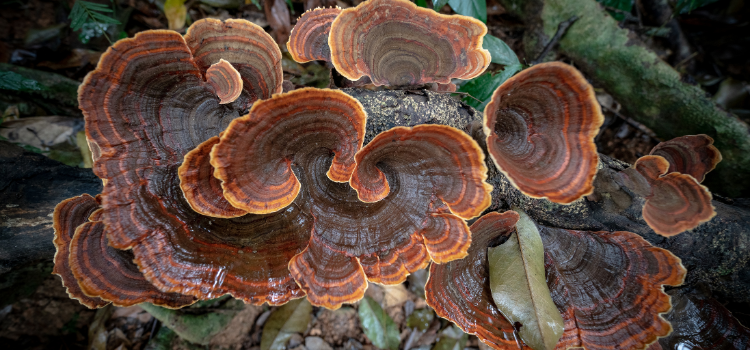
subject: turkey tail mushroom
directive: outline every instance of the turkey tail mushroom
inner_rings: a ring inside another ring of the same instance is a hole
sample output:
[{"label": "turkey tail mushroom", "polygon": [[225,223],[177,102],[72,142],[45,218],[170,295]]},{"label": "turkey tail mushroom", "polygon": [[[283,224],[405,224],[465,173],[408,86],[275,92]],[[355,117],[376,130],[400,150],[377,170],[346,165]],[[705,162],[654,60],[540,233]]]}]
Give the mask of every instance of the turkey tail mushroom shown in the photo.
[{"label": "turkey tail mushroom", "polygon": [[650,155],[657,155],[666,159],[669,163],[668,173],[676,172],[693,176],[698,183],[702,183],[707,173],[713,170],[722,159],[721,153],[713,144],[714,140],[710,137],[704,134],[684,136],[660,143],[651,150]]},{"label": "turkey tail mushroom", "polygon": [[328,42],[331,25],[336,17],[341,13],[342,9],[337,8],[318,8],[306,11],[298,20],[291,32],[289,40],[286,45],[289,53],[296,62],[303,63],[316,60],[331,61],[330,55],[331,51]]}]

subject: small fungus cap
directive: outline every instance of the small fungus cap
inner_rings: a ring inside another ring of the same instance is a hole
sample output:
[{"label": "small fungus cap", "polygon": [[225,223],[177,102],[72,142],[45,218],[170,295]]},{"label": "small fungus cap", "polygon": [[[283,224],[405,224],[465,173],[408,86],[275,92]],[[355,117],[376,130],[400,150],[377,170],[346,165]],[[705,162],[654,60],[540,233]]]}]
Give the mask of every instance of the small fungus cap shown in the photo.
[{"label": "small fungus cap", "polygon": [[650,155],[657,155],[663,157],[669,162],[668,173],[676,172],[693,176],[699,183],[703,182],[706,174],[715,168],[722,159],[721,153],[713,144],[714,140],[710,137],[704,134],[684,136],[660,143],[651,150]]},{"label": "small fungus cap", "polygon": [[367,75],[375,85],[405,86],[432,83],[449,84],[452,78],[471,79],[485,71],[491,60],[489,52],[481,47],[487,29],[484,23],[473,18],[457,15],[443,15],[429,9],[421,8],[407,0],[371,0],[354,7],[343,10],[332,23],[328,40],[331,52],[331,61],[338,72],[349,80],[355,81]]},{"label": "small fungus cap", "polygon": [[651,187],[642,211],[642,215],[647,224],[658,234],[669,237],[694,228],[700,224],[711,220],[716,214],[715,209],[712,204],[712,195],[705,186],[699,184],[694,176],[676,172],[666,173],[671,165],[665,158],[655,155],[640,157],[632,167],[637,171],[647,180]]},{"label": "small fungus cap", "polygon": [[291,32],[289,40],[286,45],[289,52],[294,60],[300,63],[303,63],[316,60],[331,61],[328,40],[331,25],[336,17],[341,13],[342,9],[337,8],[316,8],[305,12],[298,20]]},{"label": "small fungus cap", "polygon": [[502,84],[494,93],[484,112],[484,128],[488,150],[494,162],[516,187],[528,196],[535,198],[547,198],[555,203],[568,204],[593,192],[593,181],[597,170],[598,156],[594,140],[603,121],[603,117],[591,86],[576,68],[558,62],[550,62],[536,65],[519,73]]}]

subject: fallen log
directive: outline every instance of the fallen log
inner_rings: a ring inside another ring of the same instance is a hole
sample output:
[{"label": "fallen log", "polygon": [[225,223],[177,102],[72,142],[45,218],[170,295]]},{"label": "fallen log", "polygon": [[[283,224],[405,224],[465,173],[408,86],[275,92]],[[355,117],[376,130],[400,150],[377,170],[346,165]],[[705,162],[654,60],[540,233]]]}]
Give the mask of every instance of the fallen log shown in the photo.
[{"label": "fallen log", "polygon": [[[595,193],[568,205],[559,205],[543,199],[532,199],[517,191],[488,159],[489,181],[494,187],[491,211],[504,211],[515,205],[524,210],[537,222],[548,226],[570,229],[605,231],[623,230],[637,233],[656,246],[668,249],[681,258],[688,271],[686,285],[706,284],[719,299],[737,302],[750,302],[750,268],[746,251],[750,245],[750,209],[741,206],[714,200],[717,213],[716,217],[694,229],[670,238],[657,235],[646,224],[641,215],[644,199],[615,183],[611,175],[629,166],[601,154]],[[0,283],[7,279],[10,274],[34,264],[51,260],[55,251],[52,242],[52,213],[55,205],[64,199],[85,193],[95,195],[101,191],[101,183],[89,169],[72,168],[5,142],[0,143],[0,204]],[[480,113],[448,94],[420,90],[408,91],[401,90],[375,91],[356,89],[343,90],[360,101],[368,112],[366,143],[378,133],[396,126],[410,126],[422,124],[442,124],[454,126],[467,132],[484,146]]]}]

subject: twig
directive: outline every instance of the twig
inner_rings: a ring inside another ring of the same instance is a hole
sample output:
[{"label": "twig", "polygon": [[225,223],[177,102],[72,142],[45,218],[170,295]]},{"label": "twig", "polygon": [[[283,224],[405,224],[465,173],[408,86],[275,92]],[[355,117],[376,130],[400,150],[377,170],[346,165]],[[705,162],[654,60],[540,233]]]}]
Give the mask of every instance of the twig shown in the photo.
[{"label": "twig", "polygon": [[534,61],[532,61],[532,65],[540,63],[544,58],[559,42],[559,41],[573,23],[578,20],[578,16],[574,16],[565,21],[561,22],[558,26],[557,32],[551,40],[547,44],[542,51]]},{"label": "twig", "polygon": [[466,92],[449,92],[445,91],[447,92],[436,92],[436,93],[455,94],[461,95],[463,96],[467,96],[475,100],[480,103],[484,103],[484,101],[482,101]]},{"label": "twig", "polygon": [[601,107],[605,109],[621,119],[627,123],[658,142],[662,142],[662,139],[658,138],[655,133],[641,124],[630,118],[625,116],[614,110],[606,106],[602,105]]}]

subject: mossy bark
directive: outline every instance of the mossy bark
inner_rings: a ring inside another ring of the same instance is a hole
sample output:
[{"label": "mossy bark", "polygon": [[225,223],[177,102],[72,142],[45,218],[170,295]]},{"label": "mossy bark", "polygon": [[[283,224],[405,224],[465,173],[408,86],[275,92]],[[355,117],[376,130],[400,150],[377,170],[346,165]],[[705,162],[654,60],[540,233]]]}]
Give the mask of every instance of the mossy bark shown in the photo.
[{"label": "mossy bark", "polygon": [[4,63],[0,63],[0,71],[9,71],[14,72],[26,78],[38,82],[42,90],[32,90],[23,92],[6,90],[0,90],[1,94],[5,95],[5,98],[17,99],[34,103],[40,106],[52,115],[61,115],[77,117],[82,117],[82,114],[78,107],[77,92],[80,83],[77,81],[58,74],[16,66]]},{"label": "mossy bark", "polygon": [[620,102],[629,116],[652,129],[657,135],[665,140],[680,136],[703,133],[712,137],[724,158],[715,171],[708,175],[705,183],[714,191],[734,197],[750,197],[750,136],[747,125],[735,116],[720,109],[700,87],[684,83],[679,73],[642,44],[629,30],[620,28],[615,20],[594,0],[531,0],[522,4],[515,0],[501,0],[505,7],[526,21],[527,29],[524,40],[527,57],[535,57],[556,32],[558,24],[574,16],[579,18],[569,29],[560,41],[558,50],[573,61],[576,67]]}]

